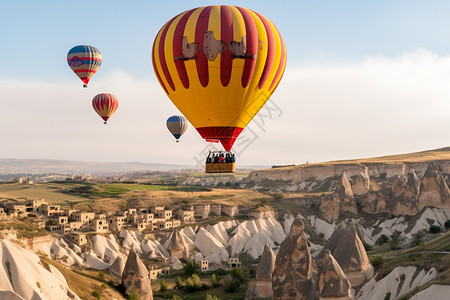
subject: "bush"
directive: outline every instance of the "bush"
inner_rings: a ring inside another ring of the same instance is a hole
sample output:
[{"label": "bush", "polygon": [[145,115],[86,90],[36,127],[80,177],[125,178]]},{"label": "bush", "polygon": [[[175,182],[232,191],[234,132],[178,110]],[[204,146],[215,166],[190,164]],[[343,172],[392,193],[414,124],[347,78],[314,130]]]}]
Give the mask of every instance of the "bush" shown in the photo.
[{"label": "bush", "polygon": [[200,283],[200,279],[198,275],[197,274],[193,274],[192,276],[186,279],[186,283],[185,288],[188,292],[193,292],[198,291],[202,289],[202,287]]},{"label": "bush", "polygon": [[177,276],[176,280],[175,281],[175,287],[176,289],[180,289],[183,288],[182,280],[181,277]]},{"label": "bush", "polygon": [[101,297],[101,292],[98,290],[94,290],[93,294],[92,292],[92,297],[93,295],[96,299],[100,299]]},{"label": "bush", "polygon": [[419,246],[423,240],[424,235],[421,231],[413,235],[413,243],[415,246]]},{"label": "bush", "polygon": [[205,300],[222,300],[216,296],[213,296],[209,294],[206,294],[206,296]]},{"label": "bush", "polygon": [[431,225],[429,229],[430,233],[434,234],[439,233],[443,230],[442,229],[441,227],[436,225]]},{"label": "bush", "polygon": [[213,272],[213,273],[217,275],[223,275],[221,276],[226,275],[227,275],[227,271],[221,268],[218,269]]},{"label": "bush", "polygon": [[382,256],[377,255],[373,257],[370,260],[370,262],[375,269],[376,269],[380,268],[383,264],[385,260],[384,259]]},{"label": "bush", "polygon": [[140,300],[140,296],[138,292],[134,290],[130,292],[128,296],[128,300]]},{"label": "bush", "polygon": [[367,253],[367,251],[371,251],[372,250],[372,246],[368,244],[363,240],[362,241],[363,245],[366,251]]},{"label": "bush", "polygon": [[195,261],[188,259],[190,260],[187,260],[183,267],[184,274],[187,276],[191,276],[191,275],[199,273],[198,272],[199,267],[195,262]]},{"label": "bush", "polygon": [[167,286],[163,278],[162,280],[161,278],[160,283],[160,291],[163,292],[167,290]]},{"label": "bush", "polygon": [[240,286],[241,282],[240,280],[235,278],[231,278],[231,279],[226,280],[224,284],[224,288],[225,292],[230,293],[234,293]]},{"label": "bush", "polygon": [[210,280],[211,282],[212,287],[214,288],[220,286],[219,281],[220,281],[220,277],[217,276],[213,273],[211,276]]},{"label": "bush", "polygon": [[387,243],[389,241],[389,237],[384,234],[382,235],[377,239],[376,244],[376,245],[380,246]]},{"label": "bush", "polygon": [[242,269],[240,268],[233,268],[231,272],[232,277],[239,280],[241,282],[243,282],[244,278],[244,274]]},{"label": "bush", "polygon": [[100,273],[99,271],[98,277],[102,280],[104,280],[105,276],[105,272],[101,271]]}]

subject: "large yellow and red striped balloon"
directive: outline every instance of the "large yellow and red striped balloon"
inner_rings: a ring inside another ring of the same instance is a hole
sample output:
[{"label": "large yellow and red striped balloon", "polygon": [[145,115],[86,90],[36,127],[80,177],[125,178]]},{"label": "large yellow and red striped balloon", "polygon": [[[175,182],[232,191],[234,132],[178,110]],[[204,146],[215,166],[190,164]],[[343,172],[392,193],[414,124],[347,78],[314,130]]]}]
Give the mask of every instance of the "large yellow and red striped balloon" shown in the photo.
[{"label": "large yellow and red striped balloon", "polygon": [[197,130],[203,138],[209,141],[220,141],[226,150],[230,150],[236,138],[262,107],[273,93],[282,78],[286,64],[286,48],[280,33],[273,23],[259,13],[241,7],[224,5],[201,7],[186,11],[174,17],[161,28],[154,41],[152,53],[153,67],[160,84],[170,99]]},{"label": "large yellow and red striped balloon", "polygon": [[102,93],[95,96],[92,101],[92,105],[94,109],[100,117],[104,120],[104,124],[107,124],[107,121],[112,114],[117,110],[118,106],[118,102],[117,98],[113,95],[108,93]]}]

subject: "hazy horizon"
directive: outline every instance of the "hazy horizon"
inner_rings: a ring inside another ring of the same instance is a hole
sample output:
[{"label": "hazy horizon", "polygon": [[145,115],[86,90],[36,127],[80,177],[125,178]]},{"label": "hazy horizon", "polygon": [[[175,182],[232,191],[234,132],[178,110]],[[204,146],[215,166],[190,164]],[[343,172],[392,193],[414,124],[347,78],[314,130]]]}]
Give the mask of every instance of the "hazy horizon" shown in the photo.
[{"label": "hazy horizon", "polygon": [[[317,3],[289,1],[277,6],[268,1],[249,1],[242,3],[236,1],[228,4],[247,7],[264,15],[277,26],[286,43],[288,62],[284,76],[276,92],[236,142],[233,150],[237,153],[239,165],[281,165],[372,157],[423,151],[447,146],[450,123],[450,42],[442,36],[442,29],[450,25],[446,12],[450,9],[450,3],[439,1],[431,5],[417,1],[362,3],[354,0],[345,4],[328,1]],[[0,75],[0,95],[2,107],[0,111],[0,157],[27,159],[51,159],[80,161],[164,163],[190,165],[198,165],[208,147],[191,125],[177,144],[164,123],[170,115],[179,113],[160,87],[154,75],[150,56],[152,43],[157,32],[170,18],[186,9],[211,4],[207,1],[177,1],[154,3],[125,3],[117,1],[76,2],[82,7],[87,5],[98,14],[77,14],[77,8],[58,1],[39,3],[32,1],[13,1],[0,3],[0,31],[6,46],[1,49],[0,62],[3,71]],[[103,53],[103,63],[86,90],[67,65],[66,56],[69,49],[77,44],[93,44]],[[91,99],[100,92],[114,93],[120,101],[118,109],[106,126],[92,109]]]}]

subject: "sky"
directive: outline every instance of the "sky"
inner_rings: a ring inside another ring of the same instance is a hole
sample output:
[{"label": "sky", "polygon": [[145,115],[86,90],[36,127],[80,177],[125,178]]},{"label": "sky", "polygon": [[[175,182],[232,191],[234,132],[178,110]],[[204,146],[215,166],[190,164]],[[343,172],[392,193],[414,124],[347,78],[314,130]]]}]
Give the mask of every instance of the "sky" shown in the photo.
[{"label": "sky", "polygon": [[[277,26],[286,43],[288,60],[284,77],[272,97],[237,140],[233,149],[237,153],[238,165],[281,165],[378,156],[413,152],[450,146],[450,110],[450,17],[450,1],[440,1],[230,1],[222,3],[206,1],[116,1],[0,0],[0,158],[32,158],[113,162],[135,161],[198,165],[210,145],[204,142],[191,125],[177,144],[165,126],[167,117],[180,113],[163,91],[154,74],[151,61],[151,48],[157,32],[169,19],[183,11],[200,6],[221,4],[242,6],[261,13]],[[96,46],[103,54],[103,63],[86,90],[66,63],[67,51],[80,43]],[[91,107],[92,97],[101,92],[113,93],[119,100],[119,107],[106,126]]]}]

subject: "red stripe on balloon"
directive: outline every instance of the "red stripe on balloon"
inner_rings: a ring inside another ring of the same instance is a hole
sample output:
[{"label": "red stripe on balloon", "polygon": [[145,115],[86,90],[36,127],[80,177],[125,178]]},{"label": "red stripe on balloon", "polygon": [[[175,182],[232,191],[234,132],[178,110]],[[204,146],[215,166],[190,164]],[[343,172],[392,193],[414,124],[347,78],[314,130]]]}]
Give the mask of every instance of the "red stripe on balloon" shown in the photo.
[{"label": "red stripe on balloon", "polygon": [[159,53],[159,58],[161,67],[164,75],[169,85],[174,92],[175,90],[175,85],[168,69],[165,57],[164,45],[168,29],[172,23],[178,16],[177,16],[170,20],[164,28],[161,35],[158,49]]},{"label": "red stripe on balloon", "polygon": [[[188,20],[191,15],[196,9],[192,9],[183,16],[178,23],[174,32],[173,47],[173,52],[174,58],[183,57],[183,40],[186,24]],[[188,75],[186,69],[184,60],[175,60],[175,65],[180,79],[184,87],[187,89],[189,88],[189,80]]]},{"label": "red stripe on balloon", "polygon": [[284,41],[277,28],[277,32],[280,38],[281,51],[280,60],[277,71],[271,84],[269,88],[269,92],[270,91],[278,79],[281,73],[280,81],[284,73],[284,63],[286,59],[286,50]]},{"label": "red stripe on balloon", "polygon": [[221,6],[221,40],[225,42],[227,46],[225,51],[221,55],[221,62],[220,69],[221,83],[225,88],[229,83],[231,78],[232,66],[233,61],[232,58],[232,54],[229,48],[230,42],[233,41],[233,20],[231,11],[229,6]]},{"label": "red stripe on balloon", "polygon": [[247,42],[246,55],[242,77],[241,82],[243,88],[247,87],[252,77],[255,68],[258,48],[258,34],[256,25],[252,17],[249,12],[245,9],[241,7],[236,7],[240,12],[243,17],[246,29],[246,36]]},{"label": "red stripe on balloon", "polygon": [[226,126],[220,127],[222,126],[212,126],[210,127],[202,127],[196,128],[199,133],[204,140],[210,141],[208,140],[220,141],[226,151],[230,151],[236,139],[240,134],[244,128],[238,127]]},{"label": "red stripe on balloon", "polygon": [[262,75],[261,76],[259,84],[259,89],[262,89],[266,82],[269,76],[272,69],[275,57],[275,49],[276,49],[274,32],[273,31],[271,26],[268,20],[263,16],[258,13],[255,12],[260,19],[263,23],[267,36],[268,50],[265,64]]},{"label": "red stripe on balloon", "polygon": [[200,44],[200,51],[196,55],[196,64],[198,76],[200,82],[203,87],[208,86],[209,80],[208,59],[206,57],[203,50],[204,38],[205,33],[208,29],[209,19],[210,13],[213,6],[208,6],[203,9],[198,18],[195,31],[195,41]]},{"label": "red stripe on balloon", "polygon": [[155,49],[156,41],[158,34],[155,38],[153,45],[152,52],[152,63],[154,71],[160,84],[166,93],[168,96],[169,94],[169,93],[163,81],[159,72],[158,71],[155,60]]}]

